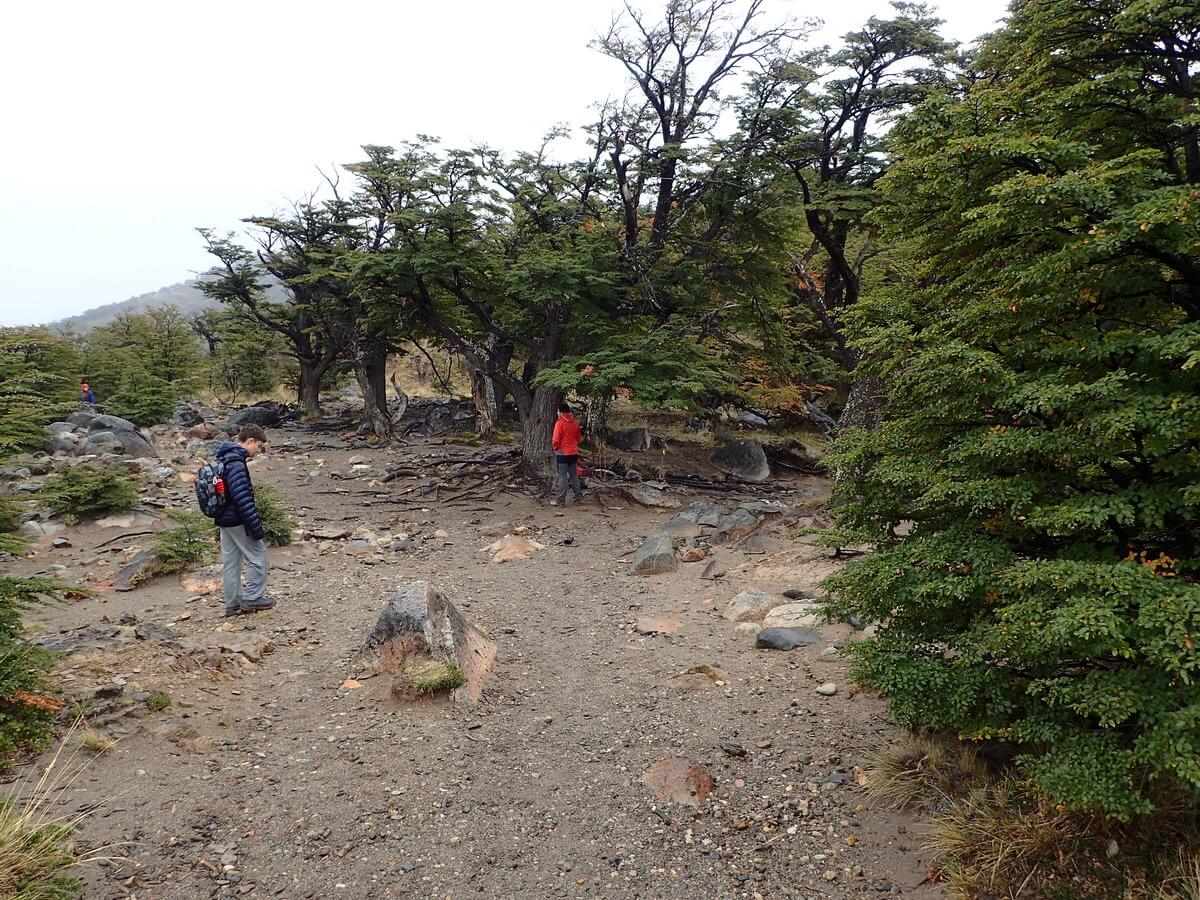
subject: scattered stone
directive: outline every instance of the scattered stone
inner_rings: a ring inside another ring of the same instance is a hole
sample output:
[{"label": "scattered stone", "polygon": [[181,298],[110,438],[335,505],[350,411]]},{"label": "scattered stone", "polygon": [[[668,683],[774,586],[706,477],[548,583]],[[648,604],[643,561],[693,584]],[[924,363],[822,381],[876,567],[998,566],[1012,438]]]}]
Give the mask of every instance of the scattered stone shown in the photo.
[{"label": "scattered stone", "polygon": [[811,629],[794,627],[767,627],[758,632],[755,644],[756,648],[787,651],[818,643],[823,639],[820,633]]},{"label": "scattered stone", "polygon": [[741,410],[738,414],[735,420],[738,424],[748,425],[754,427],[764,428],[769,427],[769,422],[763,416],[748,410]]},{"label": "scattered stone", "polygon": [[466,679],[462,689],[472,702],[478,701],[495,659],[497,645],[480,631],[469,624],[448,598],[425,581],[416,581],[405,586],[390,596],[373,630],[366,640],[360,659],[376,671],[390,673],[402,678],[405,667],[430,659],[455,664]]},{"label": "scattered stone", "polygon": [[127,592],[135,589],[138,582],[152,575],[154,568],[158,563],[158,558],[152,550],[144,550],[137,553],[130,561],[120,568],[114,578],[113,587],[116,592]]},{"label": "scattered stone", "polygon": [[739,508],[721,520],[714,540],[720,544],[732,544],[744,539],[755,532],[762,525],[762,519],[749,510]]},{"label": "scattered stone", "polygon": [[498,563],[527,559],[535,552],[545,549],[545,545],[529,539],[515,536],[507,536],[481,549],[492,554],[491,563]]},{"label": "scattered stone", "polygon": [[675,516],[662,525],[662,532],[676,538],[685,540],[700,537],[704,532],[701,526],[683,516]]},{"label": "scattered stone", "polygon": [[63,549],[70,548],[73,546],[70,540],[66,538],[60,537],[55,539],[51,542],[51,546],[56,549]]},{"label": "scattered stone", "polygon": [[223,432],[214,425],[209,423],[202,422],[187,429],[183,432],[184,436],[190,439],[206,442],[215,440],[223,436]]},{"label": "scattered stone", "polygon": [[269,406],[263,405],[256,405],[236,411],[229,419],[230,424],[240,427],[247,424],[254,424],[264,427],[273,427],[278,425],[282,419],[280,413],[273,405]]},{"label": "scattered stone", "polygon": [[320,540],[342,540],[350,537],[352,529],[346,528],[327,527],[315,529],[306,533],[306,536],[312,538]]},{"label": "scattered stone", "polygon": [[735,628],[735,633],[756,637],[763,627],[756,622],[751,621],[739,622]]},{"label": "scattered stone", "polygon": [[681,622],[671,619],[648,617],[643,617],[638,619],[635,625],[635,632],[645,635],[656,634],[670,634],[678,631],[681,626]]},{"label": "scattered stone", "polygon": [[220,565],[213,565],[195,571],[181,574],[180,579],[181,587],[187,592],[192,595],[206,596],[222,589],[223,585],[223,574]]},{"label": "scattered stone", "polygon": [[747,755],[747,751],[740,744],[729,742],[720,744],[720,749],[728,756],[736,758],[742,758]]},{"label": "scattered stone", "polygon": [[725,576],[728,570],[727,563],[718,557],[713,557],[705,567],[701,575],[702,580],[717,580]]},{"label": "scattered stone", "polygon": [[757,590],[745,590],[734,597],[727,606],[724,612],[724,618],[734,622],[761,621],[772,609],[782,604],[782,600]]},{"label": "scattered stone", "polygon": [[169,644],[179,644],[180,636],[168,627],[154,623],[140,623],[135,628],[135,637],[140,640],[154,641]]},{"label": "scattered stone", "polygon": [[679,560],[682,562],[696,562],[703,561],[709,555],[709,549],[703,546],[687,547],[680,553]]},{"label": "scattered stone", "polygon": [[816,693],[826,696],[832,696],[837,693],[837,685],[832,682],[826,682],[815,689]]},{"label": "scattered stone", "polygon": [[789,599],[796,600],[811,600],[815,601],[820,599],[820,593],[807,589],[793,588],[783,591],[783,596]]},{"label": "scattered stone", "polygon": [[835,662],[840,661],[845,658],[836,646],[827,646],[818,657],[821,662]]},{"label": "scattered stone", "polygon": [[771,472],[770,466],[762,446],[757,441],[730,441],[710,456],[710,463],[720,470],[728,473],[739,480],[755,483],[765,482],[770,478]]},{"label": "scattered stone", "polygon": [[673,541],[670,535],[659,533],[647,537],[635,554],[631,567],[634,573],[647,576],[667,573],[676,571],[678,564],[674,551]]},{"label": "scattered stone", "polygon": [[776,553],[784,549],[784,544],[776,539],[760,533],[756,533],[747,538],[742,544],[742,548],[746,553],[754,555],[767,555]]},{"label": "scattered stone", "polygon": [[678,509],[681,505],[680,501],[665,494],[662,490],[646,484],[638,484],[634,485],[620,485],[617,489],[623,496],[645,507],[664,509]]},{"label": "scattered stone", "polygon": [[651,448],[651,435],[646,427],[635,427],[610,433],[607,439],[608,446],[627,452],[645,452]]},{"label": "scattered stone", "polygon": [[683,757],[667,757],[656,761],[641,778],[641,782],[651,789],[658,800],[695,807],[700,806],[712,791],[715,783],[711,775],[698,765]]},{"label": "scattered stone", "polygon": [[780,605],[771,610],[764,619],[764,625],[768,628],[814,628],[824,623],[824,617],[819,611],[820,607],[810,602],[795,602]]},{"label": "scattered stone", "polygon": [[147,513],[132,512],[128,513],[114,514],[96,520],[95,524],[102,528],[132,528],[152,525],[158,520],[153,516]]}]

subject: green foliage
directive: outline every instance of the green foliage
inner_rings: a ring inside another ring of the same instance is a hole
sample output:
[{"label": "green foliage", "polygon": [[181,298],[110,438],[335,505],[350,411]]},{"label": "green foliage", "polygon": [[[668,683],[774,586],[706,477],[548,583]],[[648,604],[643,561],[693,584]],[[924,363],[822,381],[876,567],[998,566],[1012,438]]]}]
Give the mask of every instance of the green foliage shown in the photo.
[{"label": "green foliage", "polygon": [[41,328],[0,328],[0,460],[21,451],[39,448],[47,438],[43,426],[71,413],[77,393],[77,358],[70,341]]},{"label": "green foliage", "polygon": [[212,392],[235,402],[239,397],[271,393],[284,379],[288,369],[280,360],[283,349],[283,340],[280,334],[268,328],[248,314],[229,309],[210,309],[192,319],[192,327],[208,346],[205,360],[207,388]]},{"label": "green foliage", "polygon": [[172,702],[170,695],[161,691],[154,691],[146,700],[146,705],[152,712],[160,712],[164,711],[170,707]]},{"label": "green foliage", "polygon": [[174,386],[163,378],[141,371],[131,371],[123,379],[120,387],[105,403],[105,409],[109,413],[126,419],[141,427],[147,427],[167,421],[175,410],[179,396]]},{"label": "green foliage", "polygon": [[19,526],[21,522],[21,503],[11,495],[0,494],[0,552],[12,554],[17,554],[24,548],[25,542],[21,537],[13,533]]},{"label": "green foliage", "polygon": [[255,504],[263,525],[264,541],[271,546],[285,546],[291,543],[294,523],[277,490],[269,486],[254,485]]},{"label": "green foliage", "polygon": [[[1200,798],[1200,491],[1200,168],[1194,74],[1164,78],[1163,71],[1194,73],[1200,62],[1200,20],[1182,15],[1179,3],[1047,0],[1015,5],[1011,23],[986,42],[978,61],[989,77],[970,79],[959,95],[931,100],[896,128],[898,162],[885,179],[884,237],[906,240],[913,277],[869,297],[855,318],[861,347],[888,388],[889,416],[880,430],[847,434],[833,464],[847,476],[836,493],[846,540],[877,542],[882,549],[830,581],[838,613],[883,622],[877,638],[855,648],[858,679],[886,694],[901,721],[1018,746],[1018,763],[1052,801],[1125,819],[1151,810],[1155,783]],[[894,531],[904,519],[916,524],[907,538]]]},{"label": "green foliage", "polygon": [[177,307],[169,306],[137,314],[124,314],[109,324],[95,328],[82,339],[82,365],[99,403],[107,410],[142,425],[158,424],[169,417],[179,396],[197,387],[201,364],[200,347],[190,321]]},{"label": "green foliage", "polygon": [[35,749],[43,745],[51,734],[51,720],[62,704],[53,698],[45,696],[47,686],[44,676],[50,665],[50,654],[22,640],[21,612],[47,598],[61,597],[65,592],[78,590],[51,579],[0,575],[0,759],[19,748]]},{"label": "green foliage", "polygon": [[44,484],[40,492],[40,498],[48,510],[72,521],[82,517],[94,516],[131,510],[137,503],[137,492],[135,483],[129,478],[110,468],[97,468],[85,465],[78,465],[51,476]]},{"label": "green foliage", "polygon": [[210,562],[214,558],[219,534],[213,521],[197,510],[170,510],[167,515],[178,524],[154,534],[155,562],[139,572],[132,583],[136,585],[154,578],[187,570],[195,566]]}]

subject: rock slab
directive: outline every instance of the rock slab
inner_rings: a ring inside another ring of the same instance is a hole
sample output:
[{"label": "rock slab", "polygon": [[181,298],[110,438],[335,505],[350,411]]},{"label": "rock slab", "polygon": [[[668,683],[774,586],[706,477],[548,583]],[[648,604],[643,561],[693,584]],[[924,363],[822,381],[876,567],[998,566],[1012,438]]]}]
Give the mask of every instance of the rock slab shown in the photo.
[{"label": "rock slab", "polygon": [[663,574],[676,571],[678,564],[674,551],[673,541],[670,535],[662,533],[649,536],[636,552],[631,566],[633,573],[641,575],[652,575]]},{"label": "rock slab", "polygon": [[727,605],[723,615],[727,619],[734,622],[760,621],[773,609],[784,602],[780,599],[756,590],[745,590],[736,595]]},{"label": "rock slab", "polygon": [[710,464],[740,480],[755,483],[767,482],[771,475],[770,465],[762,445],[755,441],[730,441],[710,456]]},{"label": "rock slab", "polygon": [[816,631],[806,628],[776,627],[767,627],[758,632],[755,643],[756,648],[787,651],[818,643],[822,640],[822,636]]}]

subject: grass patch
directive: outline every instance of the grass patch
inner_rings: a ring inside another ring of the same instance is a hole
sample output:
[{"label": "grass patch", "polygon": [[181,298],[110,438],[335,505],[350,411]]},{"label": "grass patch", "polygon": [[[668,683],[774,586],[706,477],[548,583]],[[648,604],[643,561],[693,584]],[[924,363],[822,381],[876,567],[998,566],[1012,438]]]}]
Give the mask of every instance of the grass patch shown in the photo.
[{"label": "grass patch", "polygon": [[43,820],[38,801],[20,804],[11,798],[0,800],[0,896],[17,900],[68,900],[77,896],[83,884],[67,872],[80,860],[70,840],[75,830],[70,826]]},{"label": "grass patch", "polygon": [[147,708],[154,712],[160,712],[164,711],[170,707],[172,702],[170,695],[161,691],[155,691],[146,699],[145,704]]},{"label": "grass patch", "polygon": [[924,806],[962,796],[973,787],[986,782],[988,769],[971,747],[954,739],[918,734],[906,734],[899,740],[884,745],[866,760],[865,770],[868,778],[866,794],[873,803],[892,809],[914,806]]},{"label": "grass patch", "polygon": [[95,755],[103,755],[112,751],[116,745],[116,740],[94,729],[85,729],[80,733],[79,744],[81,748]]},{"label": "grass patch", "polygon": [[453,690],[465,684],[465,676],[457,663],[438,660],[422,660],[407,662],[398,675],[395,684],[400,693],[421,696]]},{"label": "grass patch", "polygon": [[275,488],[268,486],[254,486],[254,497],[259,516],[262,522],[265,542],[272,546],[285,546],[291,543],[294,523],[282,500],[280,493]]},{"label": "grass patch", "polygon": [[1028,780],[984,762],[970,746],[951,738],[915,733],[887,744],[866,760],[868,800],[889,808],[911,807],[931,811],[926,848],[933,855],[932,871],[950,896],[962,900],[1037,898],[1044,900],[1200,900],[1200,809],[1183,799],[1183,792],[1159,788],[1155,813],[1123,822],[1102,814],[1073,811],[1047,800]]},{"label": "grass patch", "polygon": [[178,525],[163,530],[153,535],[155,561],[138,573],[131,581],[131,585],[137,586],[157,577],[184,571],[199,565],[211,562],[215,557],[219,533],[213,521],[197,510],[171,510],[166,513]]},{"label": "grass patch", "polygon": [[81,518],[128,511],[134,508],[138,498],[135,484],[131,479],[108,468],[96,468],[85,465],[78,465],[49,477],[38,494],[48,510],[63,517],[66,522],[74,522]]}]

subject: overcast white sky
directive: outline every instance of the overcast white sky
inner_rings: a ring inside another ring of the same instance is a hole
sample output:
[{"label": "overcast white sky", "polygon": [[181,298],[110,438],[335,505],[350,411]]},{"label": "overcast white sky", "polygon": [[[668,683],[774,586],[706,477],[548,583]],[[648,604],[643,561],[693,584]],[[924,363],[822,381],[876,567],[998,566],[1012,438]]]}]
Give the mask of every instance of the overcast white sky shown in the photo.
[{"label": "overcast white sky", "polygon": [[[453,146],[482,140],[506,150],[531,146],[555,123],[583,124],[591,103],[622,91],[620,67],[586,46],[609,22],[620,0],[276,0],[208,0],[204,4],[135,0],[45,0],[6,4],[0,19],[1,138],[0,143],[0,325],[48,321],[184,280],[209,266],[194,227],[236,228],[242,216],[272,211],[318,184],[316,167],[358,160],[361,143],[396,144],[418,133],[434,134]],[[887,0],[841,0],[837,3],[769,0],[769,15],[823,18],[822,41],[831,41],[873,14],[888,14]],[[1005,0],[943,0],[944,35],[966,43],[994,27],[1006,9]],[[642,10],[658,10],[663,0],[640,0]]]}]

